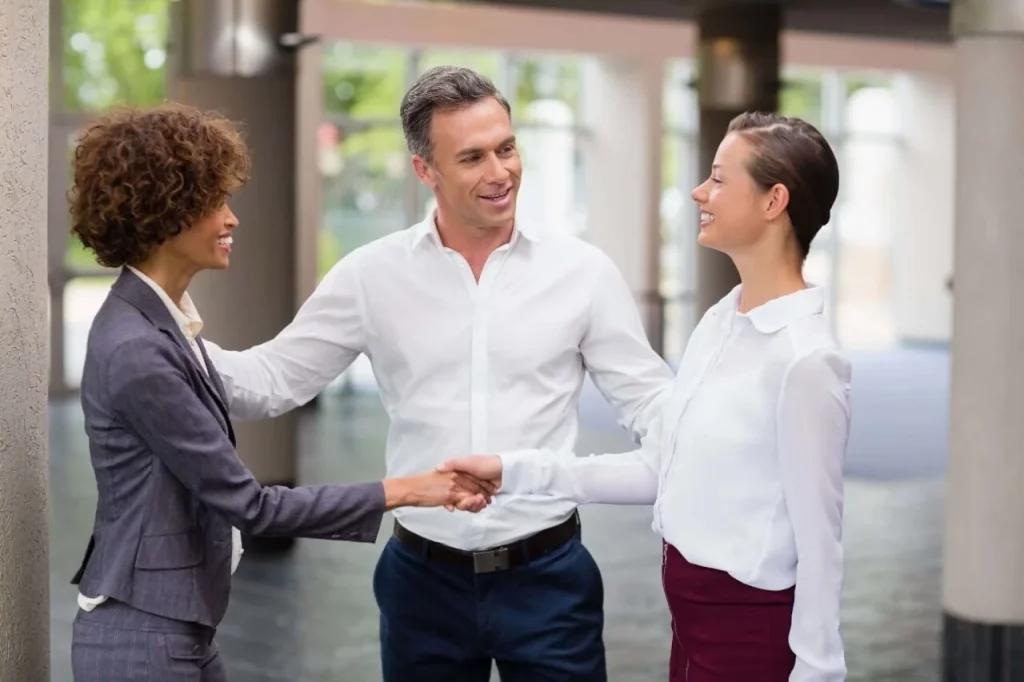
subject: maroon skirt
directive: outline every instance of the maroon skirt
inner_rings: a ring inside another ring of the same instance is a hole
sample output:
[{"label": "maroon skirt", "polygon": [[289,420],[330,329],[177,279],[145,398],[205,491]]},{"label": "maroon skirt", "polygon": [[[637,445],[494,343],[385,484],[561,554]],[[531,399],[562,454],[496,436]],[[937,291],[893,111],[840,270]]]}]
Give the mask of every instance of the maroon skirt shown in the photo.
[{"label": "maroon skirt", "polygon": [[795,664],[795,657],[788,644],[795,590],[769,591],[752,587],[738,581],[725,572],[691,564],[667,542],[664,546],[663,583],[672,620],[672,637],[669,682],[787,682]]}]

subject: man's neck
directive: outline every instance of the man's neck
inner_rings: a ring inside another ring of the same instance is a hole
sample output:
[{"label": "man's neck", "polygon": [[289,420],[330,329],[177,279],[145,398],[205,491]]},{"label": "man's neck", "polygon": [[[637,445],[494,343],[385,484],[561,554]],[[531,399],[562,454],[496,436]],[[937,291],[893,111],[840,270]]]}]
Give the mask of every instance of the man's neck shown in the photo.
[{"label": "man's neck", "polygon": [[490,227],[472,227],[445,216],[438,212],[434,218],[442,244],[463,256],[469,264],[477,281],[489,256],[498,248],[511,240],[515,225],[511,221],[506,225]]}]

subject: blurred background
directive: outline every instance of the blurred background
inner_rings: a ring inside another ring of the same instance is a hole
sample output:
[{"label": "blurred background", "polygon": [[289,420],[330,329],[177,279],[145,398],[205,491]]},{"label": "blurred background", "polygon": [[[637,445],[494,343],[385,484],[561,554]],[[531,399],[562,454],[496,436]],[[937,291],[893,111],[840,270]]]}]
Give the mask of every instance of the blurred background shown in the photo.
[{"label": "blurred background", "polygon": [[[702,180],[729,116],[747,108],[774,108],[818,125],[836,151],[843,175],[839,200],[807,259],[806,278],[827,288],[829,320],[854,364],[854,428],[848,454],[844,628],[851,680],[905,682],[942,680],[942,551],[952,329],[955,155],[955,60],[948,5],[867,0],[735,3],[676,0],[558,0],[527,2],[344,2],[340,0],[51,0],[50,206],[49,219],[52,680],[70,681],[69,646],[76,591],[68,583],[89,537],[95,494],[77,395],[89,326],[117,273],[99,267],[69,235],[65,194],[76,131],[117,102],[149,105],[170,98],[223,109],[248,125],[258,187],[245,190],[235,206],[241,221],[229,287],[204,279],[193,293],[212,340],[239,350],[269,338],[284,325],[332,265],[360,245],[417,222],[432,210],[431,197],[412,172],[397,113],[404,90],[427,68],[441,64],[465,65],[489,76],[509,100],[525,166],[519,214],[551,231],[573,233],[605,250],[623,272],[643,313],[652,344],[674,365],[707,302],[721,296],[731,274],[697,250],[697,217],[689,191]],[[379,680],[376,611],[369,580],[383,540],[369,547],[307,541],[245,554],[220,643],[235,680]],[[386,421],[367,359],[363,356],[311,406],[242,435],[240,451],[264,482],[343,482],[382,476]],[[582,532],[605,574],[610,680],[664,681],[669,647],[668,619],[659,579],[660,547],[646,508],[586,508]],[[631,449],[607,404],[588,382],[582,401],[581,452]],[[250,292],[246,300],[227,298],[225,290]]]}]

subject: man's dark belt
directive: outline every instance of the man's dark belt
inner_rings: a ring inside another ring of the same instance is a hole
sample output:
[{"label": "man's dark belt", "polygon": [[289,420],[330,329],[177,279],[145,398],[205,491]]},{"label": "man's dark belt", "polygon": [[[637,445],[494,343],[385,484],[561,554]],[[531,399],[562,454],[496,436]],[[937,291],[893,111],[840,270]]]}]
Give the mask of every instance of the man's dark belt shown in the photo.
[{"label": "man's dark belt", "polygon": [[407,529],[396,521],[394,527],[394,536],[416,552],[424,554],[431,559],[457,566],[472,568],[475,573],[487,573],[506,570],[513,567],[524,564],[557,550],[575,535],[580,525],[579,514],[575,512],[566,521],[508,545],[477,551],[462,551],[424,538]]}]

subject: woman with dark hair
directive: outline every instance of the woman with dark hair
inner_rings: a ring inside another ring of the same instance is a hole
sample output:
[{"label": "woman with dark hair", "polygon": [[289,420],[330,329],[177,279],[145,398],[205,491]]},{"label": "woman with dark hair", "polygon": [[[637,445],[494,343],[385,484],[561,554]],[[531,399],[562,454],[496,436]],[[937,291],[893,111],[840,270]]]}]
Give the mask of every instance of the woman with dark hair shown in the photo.
[{"label": "woman with dark hair", "polygon": [[673,396],[636,452],[586,458],[538,450],[452,460],[441,471],[461,471],[500,482],[503,490],[563,496],[581,503],[654,504],[654,528],[663,538],[663,582],[672,617],[671,680],[681,682],[836,682],[845,679],[846,667],[839,626],[842,553],[843,461],[850,421],[850,364],[839,352],[823,313],[825,297],[820,288],[806,285],[801,270],[815,235],[827,222],[840,185],[836,157],[818,130],[804,121],[766,113],[746,113],[733,120],[717,152],[709,178],[691,193],[700,211],[699,244],[728,254],[737,268],[742,282],[706,313],[691,336],[680,365]]},{"label": "woman with dark hair", "polygon": [[374,542],[385,510],[401,506],[453,506],[477,512],[493,489],[462,476],[432,472],[406,478],[343,486],[288,487],[260,485],[237,456],[225,389],[198,336],[202,322],[186,290],[193,276],[203,270],[226,270],[238,221],[227,204],[230,194],[248,180],[251,161],[236,127],[223,118],[180,105],[167,105],[148,110],[121,109],[88,125],[78,143],[73,160],[74,184],[70,194],[73,231],[103,266],[123,268],[90,329],[80,395],[99,496],[91,539],[73,584],[79,585],[79,611],[73,627],[72,665],[75,682],[125,682],[144,679],[153,682],[221,682],[227,677],[213,637],[228,604],[231,577],[240,556],[240,533]]}]

